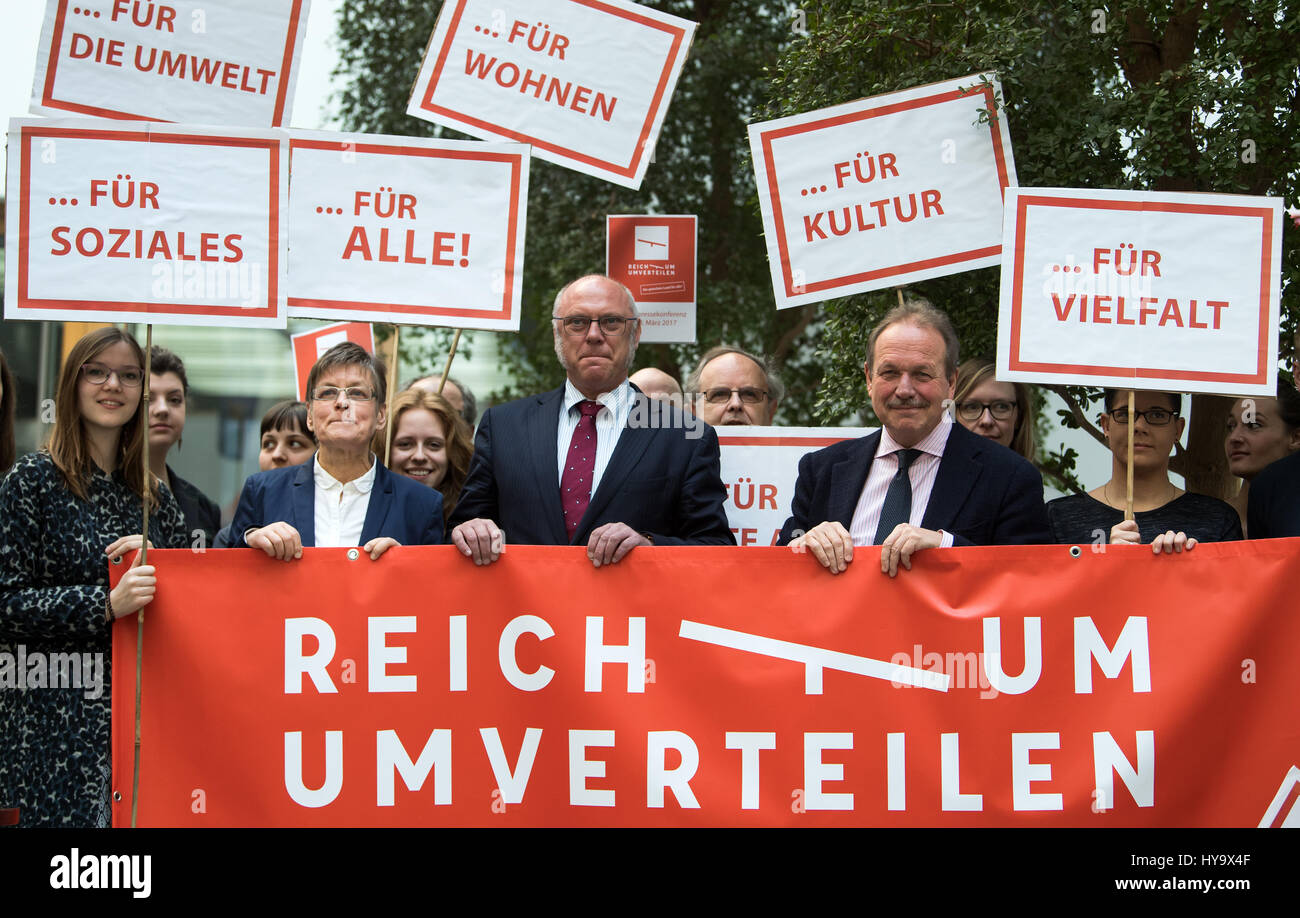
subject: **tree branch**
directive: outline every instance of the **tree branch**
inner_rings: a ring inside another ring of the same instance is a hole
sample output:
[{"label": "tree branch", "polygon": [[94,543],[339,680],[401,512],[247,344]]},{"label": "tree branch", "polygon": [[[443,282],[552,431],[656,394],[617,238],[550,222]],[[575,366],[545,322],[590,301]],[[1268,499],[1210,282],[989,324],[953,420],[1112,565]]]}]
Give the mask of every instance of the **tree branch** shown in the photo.
[{"label": "tree branch", "polygon": [[1080,406],[1064,386],[1050,385],[1045,388],[1056,393],[1067,405],[1075,422],[1098,442],[1104,446],[1108,446],[1108,442],[1104,434],[1086,416]]}]

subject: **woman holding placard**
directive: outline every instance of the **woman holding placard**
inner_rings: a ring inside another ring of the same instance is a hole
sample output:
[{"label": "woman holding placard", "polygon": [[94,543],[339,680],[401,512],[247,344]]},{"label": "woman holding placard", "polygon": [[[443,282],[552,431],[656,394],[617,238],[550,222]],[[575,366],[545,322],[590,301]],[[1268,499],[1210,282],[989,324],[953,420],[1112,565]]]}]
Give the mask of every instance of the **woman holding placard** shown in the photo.
[{"label": "woman holding placard", "polygon": [[26,661],[10,672],[16,684],[0,687],[0,805],[20,808],[22,825],[104,827],[110,822],[110,711],[109,666],[111,621],[137,612],[152,600],[156,584],[154,566],[140,564],[138,552],[116,587],[109,589],[108,562],[119,563],[141,547],[142,501],[150,502],[150,545],[179,548],[187,545],[183,515],[170,490],[147,471],[144,460],[146,412],[141,400],[144,355],[134,338],[115,327],[90,332],[73,346],[62,371],[56,399],[54,428],[47,449],[21,457],[0,486],[0,649]]},{"label": "woman holding placard", "polygon": [[1293,386],[1279,379],[1276,398],[1266,397],[1237,399],[1229,413],[1224,447],[1231,473],[1242,479],[1241,491],[1229,502],[1238,513],[1244,532],[1247,524],[1247,508],[1251,483],[1257,474],[1270,464],[1300,450],[1300,392]]},{"label": "woman holding placard", "polygon": [[1128,391],[1107,389],[1104,394],[1106,409],[1099,420],[1112,454],[1112,476],[1105,484],[1085,494],[1077,494],[1050,501],[1046,507],[1057,543],[1150,544],[1155,554],[1192,550],[1199,541],[1229,541],[1243,538],[1237,512],[1222,500],[1181,490],[1169,480],[1169,458],[1186,425],[1181,415],[1182,395],[1175,393],[1135,392],[1133,459],[1133,520],[1125,520],[1127,480],[1128,414]]}]

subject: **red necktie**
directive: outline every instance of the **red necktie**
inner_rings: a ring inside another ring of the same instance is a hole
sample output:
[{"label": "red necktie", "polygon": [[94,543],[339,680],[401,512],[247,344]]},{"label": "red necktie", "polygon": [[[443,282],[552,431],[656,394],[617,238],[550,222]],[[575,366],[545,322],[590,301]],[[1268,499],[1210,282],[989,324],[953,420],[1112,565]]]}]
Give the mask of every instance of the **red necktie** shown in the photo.
[{"label": "red necktie", "polygon": [[570,542],[590,502],[597,442],[595,417],[602,407],[597,401],[585,400],[577,404],[581,415],[571,440],[561,481],[561,497],[567,534]]}]

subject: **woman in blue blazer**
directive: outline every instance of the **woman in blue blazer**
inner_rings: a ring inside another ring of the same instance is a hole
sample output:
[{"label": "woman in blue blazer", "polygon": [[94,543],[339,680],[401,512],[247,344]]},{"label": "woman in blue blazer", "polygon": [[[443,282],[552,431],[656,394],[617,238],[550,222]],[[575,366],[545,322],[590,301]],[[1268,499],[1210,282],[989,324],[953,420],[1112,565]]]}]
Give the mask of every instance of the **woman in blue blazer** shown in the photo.
[{"label": "woman in blue blazer", "polygon": [[375,560],[393,545],[441,544],[443,532],[442,498],[436,491],[389,472],[370,450],[371,438],[384,422],[385,387],[383,371],[371,355],[358,345],[346,341],[325,352],[312,369],[308,379],[309,426],[320,446],[312,460],[304,464],[260,473],[247,479],[231,526],[233,547],[254,547],[277,559],[286,561],[301,557],[303,547],[361,546]]}]

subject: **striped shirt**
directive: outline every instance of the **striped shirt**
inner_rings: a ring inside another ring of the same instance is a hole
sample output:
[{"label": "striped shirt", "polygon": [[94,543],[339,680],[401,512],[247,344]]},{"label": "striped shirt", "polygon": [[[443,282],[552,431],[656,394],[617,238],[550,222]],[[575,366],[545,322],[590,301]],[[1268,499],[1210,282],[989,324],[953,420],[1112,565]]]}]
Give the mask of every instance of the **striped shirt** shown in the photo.
[{"label": "striped shirt", "polygon": [[[596,491],[623,429],[627,423],[636,394],[625,378],[622,383],[612,391],[600,395],[596,400],[603,406],[595,418],[597,437],[597,447],[592,476],[592,495]],[[572,382],[566,379],[564,397],[562,403],[557,434],[557,451],[558,485],[562,483],[565,466],[573,435],[581,416],[577,407],[578,403],[587,399],[574,386]]]},{"label": "striped shirt", "polygon": [[[868,476],[851,521],[850,534],[854,545],[872,546],[890,483],[900,468],[897,453],[902,448],[890,435],[887,429],[882,426],[880,440]],[[952,419],[948,411],[944,411],[934,430],[913,447],[922,451],[912,463],[908,470],[912,493],[910,524],[919,527],[924,516],[951,429]],[[950,547],[953,543],[952,533],[943,532],[942,547]]]}]

